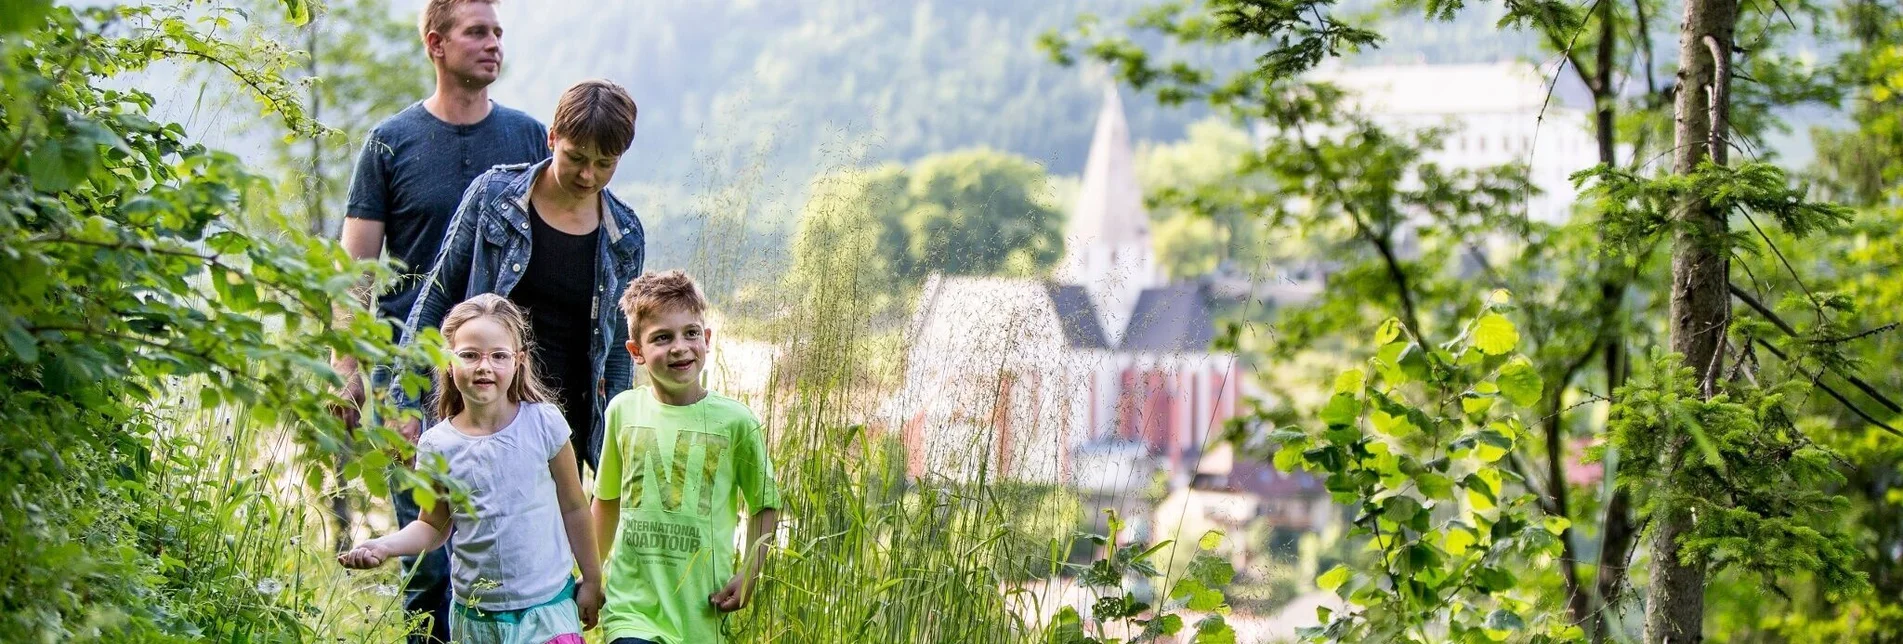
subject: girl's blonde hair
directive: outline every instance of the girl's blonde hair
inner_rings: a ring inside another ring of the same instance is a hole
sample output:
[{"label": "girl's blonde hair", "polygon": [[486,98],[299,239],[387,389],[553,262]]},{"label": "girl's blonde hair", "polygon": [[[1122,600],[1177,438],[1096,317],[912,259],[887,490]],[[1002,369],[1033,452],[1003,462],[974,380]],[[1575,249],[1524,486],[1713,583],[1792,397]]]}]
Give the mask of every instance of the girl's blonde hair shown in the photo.
[{"label": "girl's blonde hair", "polygon": [[[469,321],[481,318],[492,319],[509,333],[517,346],[515,375],[506,393],[510,402],[529,403],[552,401],[553,397],[538,377],[531,344],[528,340],[529,328],[527,316],[517,305],[502,296],[485,293],[458,304],[449,311],[441,325],[441,331],[446,342],[453,342],[456,332]],[[437,400],[437,418],[447,419],[463,412],[466,406],[462,393],[457,389],[450,374],[450,365],[446,364],[438,368],[436,376]]]}]

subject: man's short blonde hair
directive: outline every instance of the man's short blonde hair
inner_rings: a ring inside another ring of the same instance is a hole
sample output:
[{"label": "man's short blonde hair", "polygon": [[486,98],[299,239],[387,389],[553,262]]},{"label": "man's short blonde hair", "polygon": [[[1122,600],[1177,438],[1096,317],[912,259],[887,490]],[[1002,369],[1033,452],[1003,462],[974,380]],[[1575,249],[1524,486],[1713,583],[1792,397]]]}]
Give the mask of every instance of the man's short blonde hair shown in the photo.
[{"label": "man's short blonde hair", "polygon": [[428,33],[435,32],[447,36],[454,27],[454,9],[457,5],[469,3],[498,4],[500,0],[428,0],[419,17],[419,37],[426,42]]},{"label": "man's short blonde hair", "polygon": [[629,326],[630,339],[638,343],[642,321],[668,311],[685,311],[704,316],[710,307],[693,279],[681,270],[671,270],[666,272],[645,274],[631,281],[625,290],[619,304]]}]

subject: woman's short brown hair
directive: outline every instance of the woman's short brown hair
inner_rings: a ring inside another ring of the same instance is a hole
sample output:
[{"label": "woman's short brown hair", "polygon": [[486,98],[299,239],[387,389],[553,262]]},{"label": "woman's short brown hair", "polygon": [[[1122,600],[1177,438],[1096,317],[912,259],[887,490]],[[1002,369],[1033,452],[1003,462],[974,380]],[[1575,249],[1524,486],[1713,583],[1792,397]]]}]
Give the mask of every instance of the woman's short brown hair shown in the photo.
[{"label": "woman's short brown hair", "polygon": [[550,129],[551,134],[557,138],[592,148],[597,154],[619,156],[629,148],[635,133],[635,123],[638,109],[636,103],[622,86],[611,81],[599,79],[581,81],[565,91],[558,102]]}]

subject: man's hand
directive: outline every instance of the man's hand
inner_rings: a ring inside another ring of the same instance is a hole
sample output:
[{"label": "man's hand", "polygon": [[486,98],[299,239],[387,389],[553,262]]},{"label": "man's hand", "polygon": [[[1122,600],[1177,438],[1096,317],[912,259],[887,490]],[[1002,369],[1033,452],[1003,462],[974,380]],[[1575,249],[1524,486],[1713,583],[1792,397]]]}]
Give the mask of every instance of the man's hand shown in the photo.
[{"label": "man's hand", "polygon": [[376,540],[374,539],[361,543],[349,551],[338,555],[337,559],[344,567],[352,569],[369,569],[378,567],[391,557],[392,553]]},{"label": "man's hand", "polygon": [[726,586],[709,598],[711,604],[718,610],[722,612],[733,612],[745,607],[750,599],[753,588],[750,580],[742,573],[734,576]]},{"label": "man's hand", "polygon": [[593,629],[597,626],[600,608],[604,605],[604,595],[599,581],[585,579],[578,584],[574,599],[578,608],[579,615],[584,631]]},{"label": "man's hand", "polygon": [[335,356],[331,362],[331,366],[345,382],[337,394],[347,403],[331,406],[330,413],[342,421],[347,430],[354,430],[359,426],[361,419],[361,407],[365,400],[365,393],[361,378],[357,361],[350,356]]},{"label": "man's hand", "polygon": [[410,419],[403,422],[399,427],[399,432],[409,443],[414,444],[419,440],[422,430],[421,419]]}]

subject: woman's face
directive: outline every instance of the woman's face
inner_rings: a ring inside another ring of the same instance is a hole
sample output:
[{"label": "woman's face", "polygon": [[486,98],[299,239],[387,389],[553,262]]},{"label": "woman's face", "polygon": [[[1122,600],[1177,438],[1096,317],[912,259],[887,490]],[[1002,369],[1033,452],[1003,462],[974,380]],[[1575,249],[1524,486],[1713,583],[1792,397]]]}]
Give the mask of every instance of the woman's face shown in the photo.
[{"label": "woman's face", "polygon": [[566,191],[583,196],[591,196],[604,188],[614,175],[620,156],[600,154],[594,147],[558,138],[550,134],[550,145],[553,155],[552,167],[555,180]]}]

